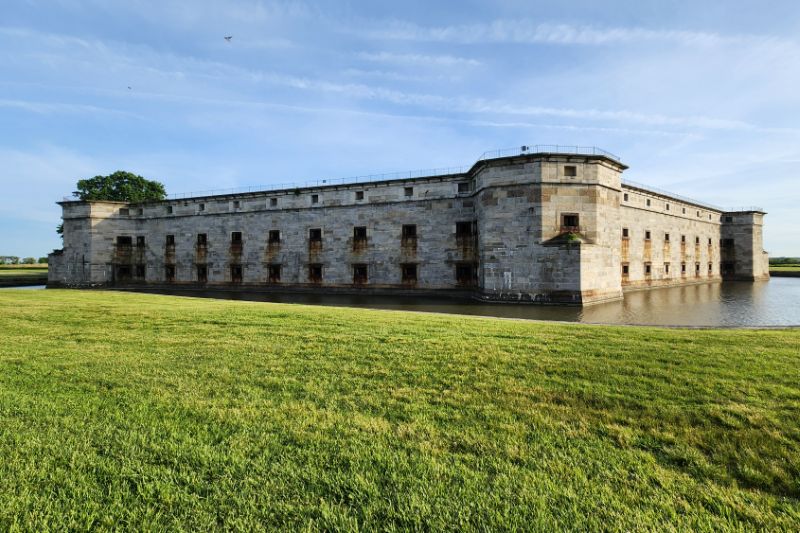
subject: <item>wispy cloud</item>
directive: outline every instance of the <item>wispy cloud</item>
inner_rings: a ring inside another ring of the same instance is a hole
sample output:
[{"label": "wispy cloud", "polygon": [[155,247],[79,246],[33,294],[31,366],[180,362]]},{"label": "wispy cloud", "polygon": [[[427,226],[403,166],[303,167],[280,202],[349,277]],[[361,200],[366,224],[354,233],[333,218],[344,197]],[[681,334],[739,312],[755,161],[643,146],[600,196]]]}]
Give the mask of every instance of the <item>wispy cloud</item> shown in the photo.
[{"label": "wispy cloud", "polygon": [[756,42],[797,45],[791,41],[756,35],[725,35],[713,32],[643,28],[639,27],[602,27],[556,23],[543,23],[528,19],[516,20],[497,20],[483,24],[440,26],[421,26],[410,22],[394,20],[383,23],[377,23],[360,34],[372,39],[459,43],[463,44],[488,43],[547,44],[570,45],[600,45],[627,44],[639,42],[666,42],[686,46],[713,46],[723,44]]},{"label": "wispy cloud", "polygon": [[357,55],[358,58],[364,60],[372,62],[389,63],[414,66],[433,67],[471,67],[478,66],[482,63],[477,60],[469,58],[456,57],[448,55],[401,54],[386,52],[372,53],[362,52]]}]

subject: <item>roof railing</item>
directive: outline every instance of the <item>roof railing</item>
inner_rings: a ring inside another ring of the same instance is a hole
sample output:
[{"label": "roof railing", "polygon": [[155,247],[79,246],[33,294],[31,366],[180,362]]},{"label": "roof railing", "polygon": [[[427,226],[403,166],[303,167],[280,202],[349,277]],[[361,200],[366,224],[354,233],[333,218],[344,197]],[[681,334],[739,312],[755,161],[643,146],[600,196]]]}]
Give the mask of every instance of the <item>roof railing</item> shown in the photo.
[{"label": "roof railing", "polygon": [[721,212],[734,212],[753,211],[764,212],[761,207],[725,208],[708,203],[699,201],[694,199],[667,191],[653,186],[642,184],[638,182],[626,179],[621,179],[622,184],[656,194],[694,205],[703,208]]},{"label": "roof railing", "polygon": [[621,163],[621,159],[616,155],[594,146],[549,145],[522,145],[518,147],[501,149],[484,152],[479,159],[479,161],[490,159],[523,155],[543,153],[578,155],[586,155],[603,156]]}]

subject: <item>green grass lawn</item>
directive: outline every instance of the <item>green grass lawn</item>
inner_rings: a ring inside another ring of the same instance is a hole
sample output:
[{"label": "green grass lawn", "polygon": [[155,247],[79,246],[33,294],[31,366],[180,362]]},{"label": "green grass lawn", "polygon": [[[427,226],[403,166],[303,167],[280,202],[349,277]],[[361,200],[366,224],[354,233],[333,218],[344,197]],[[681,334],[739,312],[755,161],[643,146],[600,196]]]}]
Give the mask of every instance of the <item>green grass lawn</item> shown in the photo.
[{"label": "green grass lawn", "polygon": [[7,266],[0,266],[0,278],[13,278],[36,277],[47,277],[48,271],[47,266],[29,267],[26,265],[27,268],[10,268]]},{"label": "green grass lawn", "polygon": [[799,530],[800,526],[800,330],[684,330],[551,324],[468,317],[100,292],[0,290],[0,530],[126,529],[185,530],[277,528],[320,530],[387,529],[524,530]]},{"label": "green grass lawn", "polygon": [[800,265],[770,265],[769,268],[770,271],[787,272],[800,272]]}]

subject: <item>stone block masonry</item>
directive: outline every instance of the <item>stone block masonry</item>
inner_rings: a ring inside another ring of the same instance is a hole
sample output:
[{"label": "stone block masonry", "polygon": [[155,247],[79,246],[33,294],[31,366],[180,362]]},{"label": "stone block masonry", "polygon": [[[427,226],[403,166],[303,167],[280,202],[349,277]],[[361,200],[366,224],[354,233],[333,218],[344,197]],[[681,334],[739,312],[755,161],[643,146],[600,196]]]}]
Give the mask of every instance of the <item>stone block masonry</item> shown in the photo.
[{"label": "stone block masonry", "polygon": [[144,204],[63,201],[64,248],[50,255],[49,286],[138,286],[238,287],[242,290],[290,290],[423,293],[451,293],[496,301],[589,304],[621,298],[625,290],[736,279],[758,280],[768,277],[767,255],[762,251],[763,210],[727,212],[669,194],[623,183],[620,176],[627,166],[600,150],[525,151],[478,161],[467,172],[402,179],[186,198]]}]

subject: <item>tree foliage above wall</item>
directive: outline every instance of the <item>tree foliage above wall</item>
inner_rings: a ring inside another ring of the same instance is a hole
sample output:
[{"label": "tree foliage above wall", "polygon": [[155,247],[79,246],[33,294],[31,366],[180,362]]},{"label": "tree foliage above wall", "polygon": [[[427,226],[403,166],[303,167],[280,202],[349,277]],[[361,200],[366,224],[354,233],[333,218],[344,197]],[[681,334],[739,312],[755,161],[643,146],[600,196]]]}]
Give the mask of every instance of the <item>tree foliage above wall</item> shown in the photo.
[{"label": "tree foliage above wall", "polygon": [[77,184],[77,189],[73,194],[81,200],[98,200],[121,201],[136,203],[151,201],[159,201],[166,198],[166,192],[163,184],[126,171],[117,171],[107,176],[96,176],[92,178],[79,180]]}]

